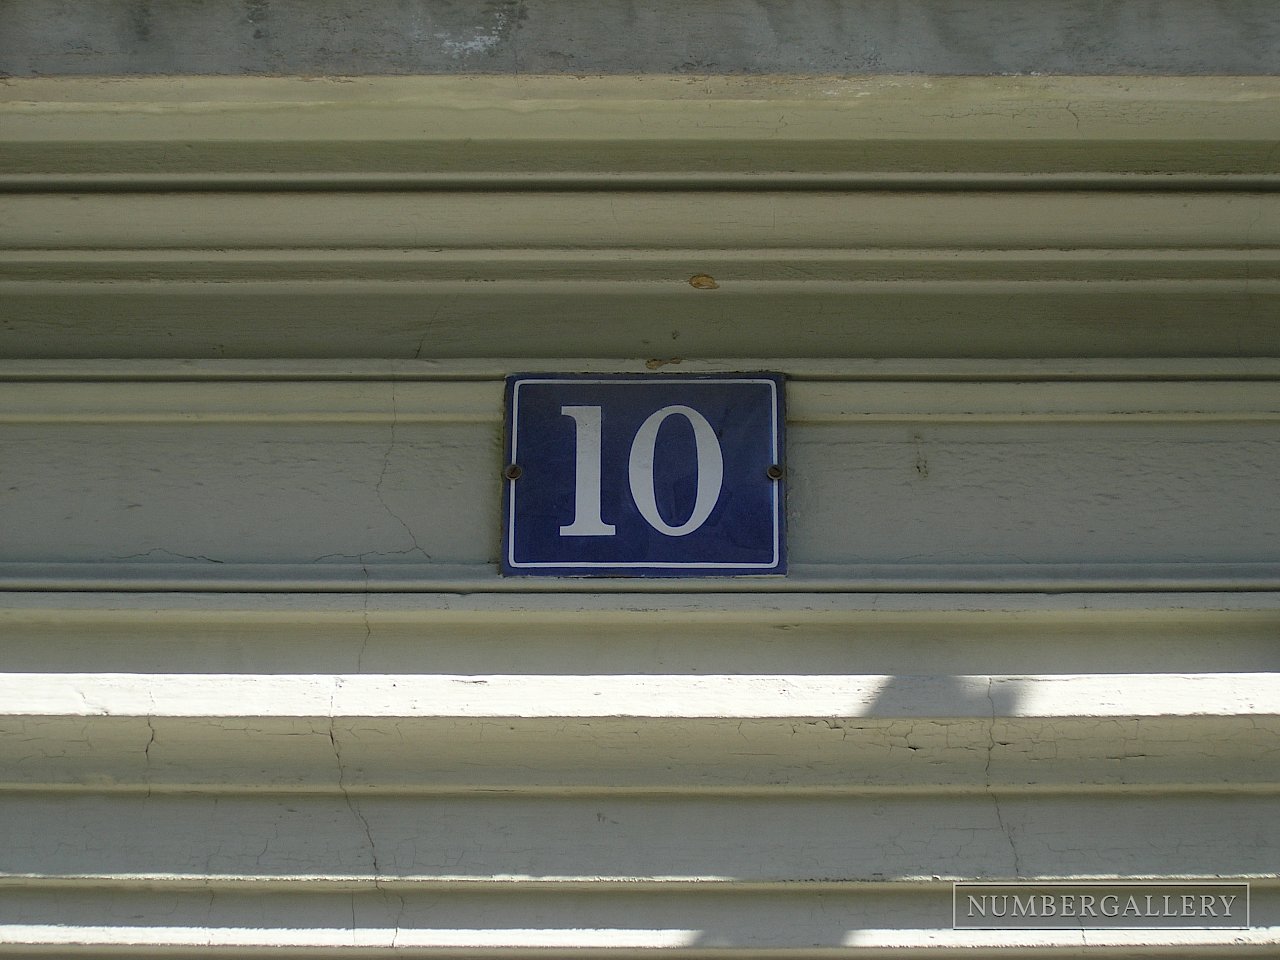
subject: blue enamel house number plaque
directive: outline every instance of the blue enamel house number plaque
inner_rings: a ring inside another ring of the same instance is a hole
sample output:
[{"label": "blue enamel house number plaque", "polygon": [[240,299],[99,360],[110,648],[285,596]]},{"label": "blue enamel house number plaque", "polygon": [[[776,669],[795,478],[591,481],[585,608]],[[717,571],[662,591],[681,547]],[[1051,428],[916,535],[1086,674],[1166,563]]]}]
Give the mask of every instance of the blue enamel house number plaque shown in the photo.
[{"label": "blue enamel house number plaque", "polygon": [[506,454],[502,570],[505,575],[611,576],[723,576],[785,573],[783,471],[783,377],[773,374],[695,375],[575,375],[529,374],[506,379]]}]

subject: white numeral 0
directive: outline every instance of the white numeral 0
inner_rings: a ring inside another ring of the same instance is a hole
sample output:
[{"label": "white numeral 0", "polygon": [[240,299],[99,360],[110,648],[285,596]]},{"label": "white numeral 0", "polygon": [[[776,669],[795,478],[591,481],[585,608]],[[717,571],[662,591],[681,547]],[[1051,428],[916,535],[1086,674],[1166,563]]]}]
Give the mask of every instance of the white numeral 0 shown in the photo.
[{"label": "white numeral 0", "polygon": [[[719,442],[709,422],[699,412],[685,405],[669,405],[658,410],[644,421],[632,441],[628,467],[628,480],[632,498],[642,517],[653,529],[667,536],[680,537],[693,533],[705,523],[718,502],[723,487],[723,457]],[[657,436],[662,423],[672,415],[684,416],[694,433],[697,465],[697,488],[692,512],[684,523],[672,527],[662,518],[656,503],[654,462]],[[602,520],[601,513],[601,408],[597,406],[561,406],[561,414],[574,419],[576,441],[575,510],[573,523],[559,527],[561,536],[614,536],[617,527]]]}]

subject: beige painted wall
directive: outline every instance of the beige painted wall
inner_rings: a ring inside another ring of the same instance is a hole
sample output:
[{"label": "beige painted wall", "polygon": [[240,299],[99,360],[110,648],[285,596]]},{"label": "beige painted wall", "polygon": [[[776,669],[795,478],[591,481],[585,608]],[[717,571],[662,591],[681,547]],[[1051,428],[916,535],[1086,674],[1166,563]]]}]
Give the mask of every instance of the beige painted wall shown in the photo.
[{"label": "beige painted wall", "polygon": [[[1271,79],[441,79],[6,81],[0,127],[0,955],[291,956],[531,956],[589,947],[589,956],[1271,956],[1280,946],[1277,818],[1280,397],[1276,186],[1280,87]],[[504,580],[496,574],[503,374],[524,369],[667,372],[764,368],[788,374],[790,574],[782,579],[663,581]],[[1252,882],[1252,928],[1240,931],[952,931],[954,879],[1234,879]]]}]

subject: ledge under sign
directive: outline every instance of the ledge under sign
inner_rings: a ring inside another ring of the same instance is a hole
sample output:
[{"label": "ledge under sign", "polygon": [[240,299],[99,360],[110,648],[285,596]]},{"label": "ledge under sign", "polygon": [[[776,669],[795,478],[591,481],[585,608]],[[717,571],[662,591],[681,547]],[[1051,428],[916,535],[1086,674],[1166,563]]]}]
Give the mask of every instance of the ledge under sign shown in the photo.
[{"label": "ledge under sign", "polygon": [[504,575],[704,577],[785,573],[783,434],[784,420],[784,378],[776,373],[711,375],[584,375],[524,374],[508,377],[506,387],[506,466],[501,569]]}]

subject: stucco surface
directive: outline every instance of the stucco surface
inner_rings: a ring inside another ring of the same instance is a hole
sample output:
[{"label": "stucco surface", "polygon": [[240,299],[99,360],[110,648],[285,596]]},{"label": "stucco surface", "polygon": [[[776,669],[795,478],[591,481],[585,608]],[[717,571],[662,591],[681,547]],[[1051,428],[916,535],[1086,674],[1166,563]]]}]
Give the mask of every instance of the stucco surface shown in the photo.
[{"label": "stucco surface", "polygon": [[835,74],[929,73],[936,74],[1263,74],[1280,72],[1280,18],[1269,0],[1078,0],[698,0],[378,0],[103,0],[88,4],[66,0],[0,0],[0,73],[12,75],[101,74],[659,73],[668,74],[802,73]]},{"label": "stucco surface", "polygon": [[[1280,956],[1276,755],[1280,736],[1280,501],[1278,83],[1275,77],[489,77],[45,77],[0,81],[0,958],[295,958],[795,959]],[[788,576],[669,580],[500,577],[504,375],[516,371],[691,373],[765,369],[787,374]],[[1229,882],[1251,883],[1249,929],[955,929],[952,880]]]}]

